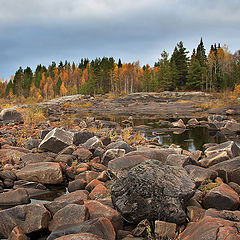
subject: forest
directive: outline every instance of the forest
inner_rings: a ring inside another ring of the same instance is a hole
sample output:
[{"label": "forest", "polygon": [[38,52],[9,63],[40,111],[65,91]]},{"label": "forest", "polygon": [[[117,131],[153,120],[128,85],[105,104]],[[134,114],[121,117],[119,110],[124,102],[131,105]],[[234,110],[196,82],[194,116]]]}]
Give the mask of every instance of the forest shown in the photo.
[{"label": "forest", "polygon": [[172,91],[220,91],[228,89],[233,90],[235,86],[240,83],[240,50],[237,50],[233,55],[228,49],[227,45],[213,44],[207,54],[201,38],[199,45],[192,51],[191,58],[181,40],[175,47],[171,56],[165,51],[162,52],[160,57],[152,68],[148,64],[141,67],[139,61],[128,63],[122,63],[121,59],[115,60],[111,57],[96,58],[95,60],[81,59],[79,63],[65,61],[64,64],[61,60],[58,65],[54,62],[47,67],[40,64],[36,68],[34,72],[29,66],[24,69],[21,66],[9,80],[0,79],[0,96],[9,98],[16,97],[33,98],[39,101],[64,95],[85,94],[91,95],[108,93],[110,92],[116,95],[138,92],[158,92],[167,90]]}]

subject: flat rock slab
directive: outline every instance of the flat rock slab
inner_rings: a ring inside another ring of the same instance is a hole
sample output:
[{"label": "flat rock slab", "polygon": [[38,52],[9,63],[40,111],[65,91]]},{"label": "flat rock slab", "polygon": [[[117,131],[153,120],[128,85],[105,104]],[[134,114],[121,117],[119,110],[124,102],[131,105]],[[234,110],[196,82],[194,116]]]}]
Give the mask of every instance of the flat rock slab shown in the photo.
[{"label": "flat rock slab", "polygon": [[72,192],[61,196],[55,199],[54,200],[54,201],[63,202],[70,202],[72,203],[74,201],[80,201],[78,202],[83,203],[84,200],[88,200],[88,195],[89,195],[88,191],[84,190],[78,190],[73,192]]},{"label": "flat rock slab", "polygon": [[47,134],[39,145],[39,148],[45,150],[50,151],[55,153],[59,153],[62,150],[68,146],[73,145],[74,135],[73,133],[59,128],[55,128]]},{"label": "flat rock slab", "polygon": [[62,182],[63,180],[62,170],[59,164],[60,163],[50,162],[40,162],[42,163],[37,163],[29,164],[23,168],[16,174],[19,179],[24,180],[38,182],[44,184],[58,184]]},{"label": "flat rock slab", "polygon": [[184,204],[194,195],[195,189],[195,185],[191,178],[182,167],[165,165],[157,160],[147,160],[133,168],[125,175],[116,180],[112,187],[111,197],[114,206],[128,222],[132,222],[137,223],[144,219],[153,220],[162,220],[180,224],[184,223],[186,220],[186,216]]},{"label": "flat rock slab", "polygon": [[105,240],[101,238],[100,238],[97,236],[93,234],[89,233],[81,233],[77,234],[72,234],[60,237],[55,240]]},{"label": "flat rock slab", "polygon": [[29,205],[24,205],[18,206],[4,210],[0,211],[0,236],[2,236],[6,238],[8,238],[11,232],[15,226],[19,226],[23,231],[26,235],[27,234],[43,229],[47,228],[49,221],[51,217],[50,214],[42,204],[27,204]]}]

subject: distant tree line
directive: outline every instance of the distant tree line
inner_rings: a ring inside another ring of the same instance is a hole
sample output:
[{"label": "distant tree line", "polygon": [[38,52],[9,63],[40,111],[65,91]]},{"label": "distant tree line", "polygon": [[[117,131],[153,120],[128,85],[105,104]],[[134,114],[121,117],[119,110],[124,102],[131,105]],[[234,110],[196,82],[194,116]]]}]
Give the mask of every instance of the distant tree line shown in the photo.
[{"label": "distant tree line", "polygon": [[0,80],[0,95],[3,97],[24,96],[25,98],[30,97],[41,99],[46,99],[64,95],[79,94],[87,94],[91,95],[107,93],[111,92],[117,95],[125,93],[129,93],[143,91],[152,91],[156,92],[166,90],[195,90],[218,91],[226,89],[233,89],[235,85],[240,83],[240,49],[233,54],[229,51],[226,45],[222,46],[216,44],[212,45],[208,55],[206,53],[202,39],[196,49],[194,49],[189,59],[188,53],[181,40],[176,46],[170,58],[168,53],[164,50],[161,54],[161,58],[151,68],[148,64],[141,67],[139,61],[131,63],[122,63],[120,58],[117,63],[112,57],[97,58],[91,61],[88,59],[81,59],[80,63],[60,62],[58,65],[54,62],[47,67],[38,65],[34,73],[29,66],[25,69],[19,68],[9,81]]}]

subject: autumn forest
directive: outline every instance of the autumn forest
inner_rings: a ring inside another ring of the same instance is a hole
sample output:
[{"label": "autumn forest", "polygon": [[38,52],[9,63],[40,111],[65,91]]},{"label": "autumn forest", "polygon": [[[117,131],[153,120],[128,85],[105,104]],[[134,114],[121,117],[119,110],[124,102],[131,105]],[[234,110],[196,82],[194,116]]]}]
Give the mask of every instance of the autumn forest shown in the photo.
[{"label": "autumn forest", "polygon": [[65,61],[58,64],[54,62],[47,67],[39,64],[34,71],[29,67],[24,68],[20,67],[13,76],[8,80],[0,79],[0,96],[11,98],[15,96],[20,96],[26,98],[30,97],[39,101],[45,99],[66,95],[81,94],[87,94],[91,95],[107,93],[111,92],[116,95],[135,92],[150,91],[157,92],[167,90],[188,90],[219,91],[227,89],[234,89],[235,85],[240,83],[240,49],[232,54],[226,45],[213,44],[207,54],[201,38],[199,45],[193,51],[190,58],[188,52],[181,41],[175,46],[171,56],[165,51],[162,52],[160,57],[152,68],[148,64],[141,67],[139,61],[131,63],[122,63],[121,59],[116,60],[111,57],[96,58],[95,60],[81,59],[79,63]]}]

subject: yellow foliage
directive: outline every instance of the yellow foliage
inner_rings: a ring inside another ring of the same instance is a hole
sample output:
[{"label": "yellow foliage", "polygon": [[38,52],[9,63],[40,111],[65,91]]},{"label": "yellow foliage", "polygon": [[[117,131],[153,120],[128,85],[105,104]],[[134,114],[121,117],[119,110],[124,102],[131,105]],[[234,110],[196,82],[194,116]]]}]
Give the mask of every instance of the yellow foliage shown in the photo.
[{"label": "yellow foliage", "polygon": [[30,123],[34,125],[35,124],[39,124],[45,122],[46,120],[45,114],[42,108],[36,104],[30,104],[24,109],[22,109],[22,113],[24,120],[24,122],[30,124]]}]

